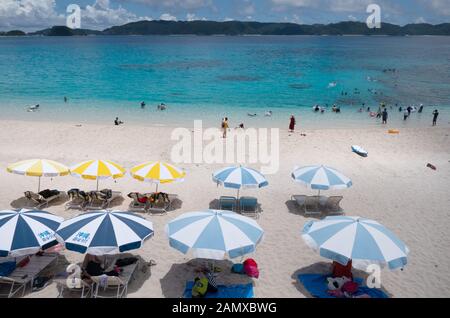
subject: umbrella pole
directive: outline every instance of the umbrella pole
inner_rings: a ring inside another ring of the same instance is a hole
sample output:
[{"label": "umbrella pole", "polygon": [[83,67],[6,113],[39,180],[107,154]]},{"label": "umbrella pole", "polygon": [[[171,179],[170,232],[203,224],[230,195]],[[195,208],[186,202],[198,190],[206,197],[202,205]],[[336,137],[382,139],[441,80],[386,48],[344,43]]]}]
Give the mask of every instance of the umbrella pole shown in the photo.
[{"label": "umbrella pole", "polygon": [[40,192],[41,182],[41,178],[39,175],[38,186],[38,194]]},{"label": "umbrella pole", "polygon": [[99,178],[97,178],[97,187],[96,191],[98,192],[99,188]]},{"label": "umbrella pole", "polygon": [[156,193],[158,193],[159,184],[157,182],[156,185]]}]

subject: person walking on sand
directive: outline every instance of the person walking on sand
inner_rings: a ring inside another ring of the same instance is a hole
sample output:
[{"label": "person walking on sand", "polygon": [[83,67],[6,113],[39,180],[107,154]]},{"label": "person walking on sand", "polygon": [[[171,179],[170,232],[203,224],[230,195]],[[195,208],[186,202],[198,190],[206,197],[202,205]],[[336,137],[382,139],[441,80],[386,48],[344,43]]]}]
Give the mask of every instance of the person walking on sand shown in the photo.
[{"label": "person walking on sand", "polygon": [[228,118],[227,117],[223,120],[222,124],[223,136],[223,138],[226,138],[227,136],[227,132],[229,128]]},{"label": "person walking on sand", "polygon": [[404,112],[404,120],[405,122],[408,118],[410,113],[409,113],[407,109],[405,109]]},{"label": "person walking on sand", "polygon": [[295,130],[296,120],[293,114],[290,119],[289,130],[292,134]]},{"label": "person walking on sand", "polygon": [[437,120],[439,116],[439,111],[436,109],[433,113],[433,126],[437,126]]},{"label": "person walking on sand", "polygon": [[382,122],[383,124],[387,124],[388,116],[388,114],[387,109],[384,109],[382,113]]}]

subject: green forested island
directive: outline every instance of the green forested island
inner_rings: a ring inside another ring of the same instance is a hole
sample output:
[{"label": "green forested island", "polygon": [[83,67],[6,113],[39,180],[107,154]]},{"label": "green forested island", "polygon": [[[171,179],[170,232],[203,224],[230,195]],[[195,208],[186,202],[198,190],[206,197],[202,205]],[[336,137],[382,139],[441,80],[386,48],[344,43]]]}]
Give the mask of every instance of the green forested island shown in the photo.
[{"label": "green forested island", "polygon": [[270,23],[250,22],[230,21],[226,22],[204,21],[163,21],[142,21],[130,23],[120,26],[115,26],[101,31],[97,30],[79,29],[71,29],[65,26],[56,26],[46,29],[34,32],[27,33],[17,30],[6,32],[0,32],[0,36],[18,36],[22,35],[49,36],[76,36],[99,35],[226,35],[230,36],[247,35],[376,35],[397,36],[420,35],[431,35],[446,36],[450,35],[450,23],[446,23],[434,25],[424,23],[420,24],[410,24],[402,26],[387,23],[383,23],[380,29],[369,29],[365,23],[359,22],[344,22],[329,24],[324,24],[304,25],[292,23]]}]

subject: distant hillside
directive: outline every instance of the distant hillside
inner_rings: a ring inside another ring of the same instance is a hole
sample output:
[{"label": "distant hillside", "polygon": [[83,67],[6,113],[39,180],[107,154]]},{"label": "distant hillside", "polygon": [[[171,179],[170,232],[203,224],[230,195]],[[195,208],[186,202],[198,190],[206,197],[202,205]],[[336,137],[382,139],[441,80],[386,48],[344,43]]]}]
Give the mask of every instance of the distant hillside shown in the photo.
[{"label": "distant hillside", "polygon": [[54,27],[34,32],[28,34],[31,35],[54,36],[78,36],[97,35],[101,35],[103,31],[99,31],[84,29],[71,29],[65,26],[54,26]]},{"label": "distant hillside", "polygon": [[369,29],[365,23],[359,22],[343,22],[332,24],[301,25],[292,23],[268,23],[232,21],[228,22],[200,21],[185,22],[165,21],[142,21],[109,28],[103,31],[103,34],[110,35],[185,35],[189,34],[200,35],[389,35],[393,36],[414,35],[450,35],[450,23],[437,25],[423,24],[410,24],[403,27],[387,23],[383,23],[381,29]]},{"label": "distant hillside", "polygon": [[22,36],[26,35],[26,33],[22,31],[18,30],[10,30],[12,31],[4,32],[0,32],[0,36]]},{"label": "distant hillside", "polygon": [[[404,26],[400,26],[387,23],[383,23],[381,29],[369,29],[365,23],[352,21],[329,24],[302,25],[293,23],[271,23],[249,22],[232,21],[226,22],[204,21],[139,21],[109,28],[103,31],[99,31],[84,29],[78,29],[74,30],[63,26],[56,26],[44,30],[28,33],[28,35],[55,36],[77,36],[100,35],[227,35],[231,36],[236,35],[382,35],[395,36],[418,35],[431,35],[450,36],[450,23],[446,23],[437,25],[425,24],[409,24]],[[22,31],[12,31],[0,33],[0,35],[24,35],[19,33]],[[17,34],[8,34],[12,32]]]}]

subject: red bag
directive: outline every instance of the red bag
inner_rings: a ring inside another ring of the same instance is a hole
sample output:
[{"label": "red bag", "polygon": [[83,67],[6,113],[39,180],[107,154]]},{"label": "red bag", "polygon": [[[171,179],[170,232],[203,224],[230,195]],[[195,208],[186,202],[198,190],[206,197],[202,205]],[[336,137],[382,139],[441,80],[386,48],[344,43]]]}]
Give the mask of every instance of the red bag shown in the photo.
[{"label": "red bag", "polygon": [[347,293],[351,295],[356,293],[358,291],[359,287],[359,285],[357,283],[353,282],[347,282],[342,288],[342,292]]},{"label": "red bag", "polygon": [[259,271],[257,263],[253,259],[249,259],[244,262],[244,272],[250,277],[258,279],[259,277]]},{"label": "red bag", "polygon": [[352,267],[352,261],[350,260],[346,266],[344,266],[337,262],[333,262],[333,272],[332,277],[335,278],[346,277],[353,280]]},{"label": "red bag", "polygon": [[18,263],[16,267],[21,268],[25,267],[29,263],[31,258],[29,256],[25,258]]}]

